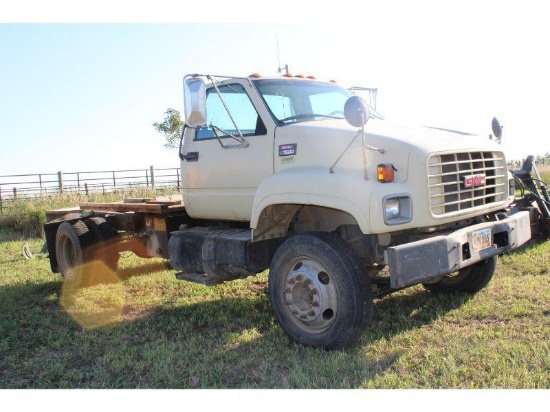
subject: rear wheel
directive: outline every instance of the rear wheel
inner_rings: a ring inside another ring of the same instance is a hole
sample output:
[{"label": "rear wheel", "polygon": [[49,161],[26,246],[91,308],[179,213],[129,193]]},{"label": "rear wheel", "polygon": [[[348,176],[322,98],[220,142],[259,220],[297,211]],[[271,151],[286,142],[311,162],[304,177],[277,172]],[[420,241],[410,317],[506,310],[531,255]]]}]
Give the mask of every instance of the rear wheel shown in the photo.
[{"label": "rear wheel", "polygon": [[84,222],[92,236],[94,242],[89,254],[91,260],[98,260],[104,263],[111,271],[116,272],[118,268],[118,263],[120,256],[120,254],[116,246],[117,231],[103,218],[99,217],[92,217],[84,220]]},{"label": "rear wheel", "polygon": [[496,255],[490,258],[479,262],[454,273],[448,275],[435,283],[423,284],[425,288],[431,291],[443,291],[447,292],[452,291],[459,291],[473,294],[478,292],[488,285],[492,278],[496,269],[497,261],[498,259]]},{"label": "rear wheel", "polygon": [[274,256],[269,275],[269,294],[274,312],[283,330],[295,341],[305,346],[333,349],[348,347],[357,341],[368,324],[372,313],[372,294],[366,273],[359,259],[347,244],[337,235],[326,233],[309,233],[294,236],[283,243]]},{"label": "rear wheel", "polygon": [[73,284],[81,283],[83,272],[83,266],[87,259],[87,249],[93,242],[93,238],[86,225],[82,221],[78,221],[72,224],[68,222],[64,222],[58,227],[56,235],[56,257],[59,270],[65,280]]}]

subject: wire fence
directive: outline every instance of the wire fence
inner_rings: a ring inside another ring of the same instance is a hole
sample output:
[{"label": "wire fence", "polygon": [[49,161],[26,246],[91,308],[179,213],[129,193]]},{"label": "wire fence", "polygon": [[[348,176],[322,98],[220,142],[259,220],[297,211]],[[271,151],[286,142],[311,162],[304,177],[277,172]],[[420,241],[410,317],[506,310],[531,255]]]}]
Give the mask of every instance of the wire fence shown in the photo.
[{"label": "wire fence", "polygon": [[181,185],[180,168],[157,168],[151,167],[144,169],[101,171],[71,172],[65,172],[0,176],[0,212],[2,208],[2,203],[25,199],[43,198],[55,195],[77,193],[89,195],[95,193],[111,193],[119,191],[143,188],[156,190],[170,187],[180,189]]}]

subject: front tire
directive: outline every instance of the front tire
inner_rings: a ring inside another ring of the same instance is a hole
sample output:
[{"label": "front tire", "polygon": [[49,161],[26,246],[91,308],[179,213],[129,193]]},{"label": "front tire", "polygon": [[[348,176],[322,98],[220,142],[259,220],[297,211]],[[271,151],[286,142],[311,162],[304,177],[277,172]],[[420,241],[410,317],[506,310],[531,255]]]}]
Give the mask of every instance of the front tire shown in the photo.
[{"label": "front tire", "polygon": [[498,259],[496,255],[492,257],[465,268],[457,272],[448,275],[435,283],[423,284],[425,288],[431,291],[440,291],[445,292],[458,291],[473,294],[478,292],[487,286],[491,280],[495,272]]},{"label": "front tire", "polygon": [[372,311],[372,294],[369,281],[360,260],[349,246],[339,237],[333,234],[317,232],[297,235],[286,240],[275,253],[269,275],[269,297],[278,322],[287,335],[299,344],[315,348],[338,349],[350,346],[358,340],[371,319]]}]

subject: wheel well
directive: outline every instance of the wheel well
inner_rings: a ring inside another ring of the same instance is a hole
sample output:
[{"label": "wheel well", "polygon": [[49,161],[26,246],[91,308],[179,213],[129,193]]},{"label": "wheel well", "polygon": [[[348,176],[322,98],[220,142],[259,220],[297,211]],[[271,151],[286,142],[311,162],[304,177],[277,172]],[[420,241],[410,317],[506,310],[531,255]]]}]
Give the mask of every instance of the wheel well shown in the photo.
[{"label": "wheel well", "polygon": [[300,233],[316,231],[317,232],[332,232],[342,225],[348,225],[359,226],[354,217],[348,213],[340,210],[314,205],[286,204],[269,205],[262,211],[258,220],[258,225],[253,231],[253,237],[254,241],[273,239],[287,236],[289,232]]}]

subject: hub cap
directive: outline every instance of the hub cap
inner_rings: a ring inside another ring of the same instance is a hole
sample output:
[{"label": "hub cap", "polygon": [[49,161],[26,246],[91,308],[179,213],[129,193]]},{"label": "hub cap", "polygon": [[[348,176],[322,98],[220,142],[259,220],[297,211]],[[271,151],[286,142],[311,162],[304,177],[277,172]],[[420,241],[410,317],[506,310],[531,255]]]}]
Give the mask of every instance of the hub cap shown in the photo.
[{"label": "hub cap", "polygon": [[337,293],[336,286],[326,268],[315,260],[307,258],[296,258],[287,265],[285,272],[284,296],[285,306],[293,321],[303,328],[307,328],[310,333],[320,333],[327,329],[333,322],[337,311]]}]

